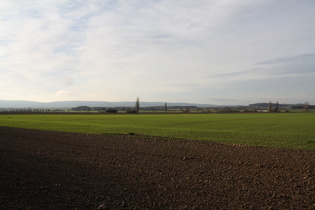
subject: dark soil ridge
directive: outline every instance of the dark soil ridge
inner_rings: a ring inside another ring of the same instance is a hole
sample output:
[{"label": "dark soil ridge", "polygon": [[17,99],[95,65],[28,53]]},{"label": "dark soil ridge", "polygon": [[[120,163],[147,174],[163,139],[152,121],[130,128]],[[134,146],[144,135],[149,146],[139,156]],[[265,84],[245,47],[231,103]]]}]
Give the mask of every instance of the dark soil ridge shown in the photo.
[{"label": "dark soil ridge", "polygon": [[163,138],[132,135],[97,135],[22,129],[17,128],[0,127],[0,146],[1,164],[0,177],[1,181],[0,192],[0,209],[161,209],[254,209],[315,209],[315,151],[253,147],[242,147],[211,142],[182,140],[175,141]]}]

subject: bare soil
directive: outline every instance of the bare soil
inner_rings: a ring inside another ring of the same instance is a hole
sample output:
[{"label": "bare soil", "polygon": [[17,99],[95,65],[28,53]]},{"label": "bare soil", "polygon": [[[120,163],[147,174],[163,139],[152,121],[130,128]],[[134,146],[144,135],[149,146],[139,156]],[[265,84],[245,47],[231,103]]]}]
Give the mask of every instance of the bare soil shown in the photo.
[{"label": "bare soil", "polygon": [[92,135],[73,133],[32,130],[16,128],[0,127],[0,209],[228,209],[232,208],[237,209],[315,209],[315,151],[308,151],[241,146],[199,141],[179,140],[133,135]]}]

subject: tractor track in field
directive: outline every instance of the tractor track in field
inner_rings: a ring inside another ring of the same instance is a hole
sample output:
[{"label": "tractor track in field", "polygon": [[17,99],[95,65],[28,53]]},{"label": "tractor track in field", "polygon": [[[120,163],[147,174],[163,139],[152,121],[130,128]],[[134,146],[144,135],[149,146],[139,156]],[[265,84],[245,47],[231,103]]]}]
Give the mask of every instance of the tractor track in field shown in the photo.
[{"label": "tractor track in field", "polygon": [[231,209],[315,209],[315,151],[295,150],[232,145],[201,141],[181,140],[171,140],[166,138],[132,135],[96,135],[35,130],[16,128],[0,127],[0,180],[0,209]]}]

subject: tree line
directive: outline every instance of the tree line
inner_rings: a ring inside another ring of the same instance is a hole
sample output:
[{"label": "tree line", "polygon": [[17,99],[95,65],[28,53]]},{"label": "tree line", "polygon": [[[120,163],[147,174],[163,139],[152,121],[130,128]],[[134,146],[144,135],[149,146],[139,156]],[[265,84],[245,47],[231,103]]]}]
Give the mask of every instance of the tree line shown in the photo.
[{"label": "tree line", "polygon": [[191,111],[208,112],[256,112],[260,111],[269,112],[279,112],[283,110],[287,111],[291,109],[304,109],[306,113],[311,109],[315,109],[315,105],[310,105],[307,101],[303,104],[296,104],[294,105],[290,104],[286,104],[272,103],[270,100],[269,103],[261,103],[251,104],[247,106],[225,106],[209,108],[202,108],[195,106],[170,106],[166,103],[162,106],[153,106],[141,107],[139,97],[137,97],[136,101],[134,106],[126,107],[99,107],[81,106],[70,108],[53,108],[49,109],[29,108],[0,108],[0,112],[72,112],[91,112],[89,111],[98,112],[102,112],[115,113],[121,111],[128,113],[137,113],[141,111],[162,111],[166,112],[171,111],[181,111],[186,113]]}]

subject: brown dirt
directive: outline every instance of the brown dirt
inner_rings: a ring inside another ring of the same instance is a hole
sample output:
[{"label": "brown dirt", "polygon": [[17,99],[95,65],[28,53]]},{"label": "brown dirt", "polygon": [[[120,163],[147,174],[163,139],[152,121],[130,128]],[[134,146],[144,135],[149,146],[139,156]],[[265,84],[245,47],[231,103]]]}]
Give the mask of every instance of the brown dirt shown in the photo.
[{"label": "brown dirt", "polygon": [[181,140],[176,141],[167,139],[129,135],[92,135],[72,133],[43,131],[0,127],[1,182],[0,191],[0,209],[161,209],[225,209],[229,208],[262,209],[315,209],[315,151],[276,149],[257,147],[242,147],[209,142]]}]

